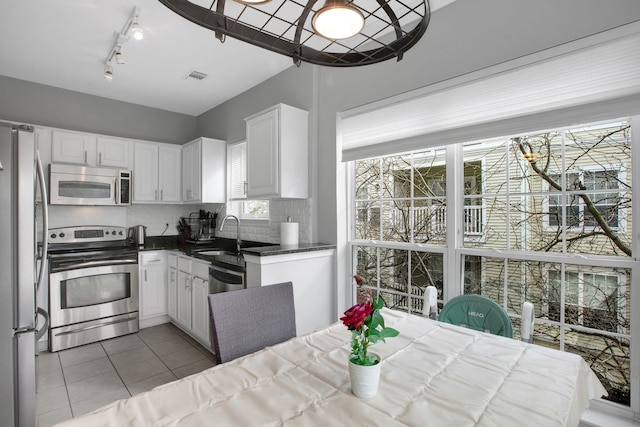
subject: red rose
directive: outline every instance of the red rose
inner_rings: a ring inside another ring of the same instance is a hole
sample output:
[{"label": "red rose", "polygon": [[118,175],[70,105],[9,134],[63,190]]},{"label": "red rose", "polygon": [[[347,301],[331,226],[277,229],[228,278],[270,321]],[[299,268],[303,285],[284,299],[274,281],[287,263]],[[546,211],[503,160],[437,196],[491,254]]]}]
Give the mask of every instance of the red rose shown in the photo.
[{"label": "red rose", "polygon": [[350,330],[357,330],[361,328],[367,318],[371,313],[373,311],[373,307],[371,301],[367,301],[366,303],[357,304],[352,307],[344,312],[345,316],[340,318],[344,325]]}]

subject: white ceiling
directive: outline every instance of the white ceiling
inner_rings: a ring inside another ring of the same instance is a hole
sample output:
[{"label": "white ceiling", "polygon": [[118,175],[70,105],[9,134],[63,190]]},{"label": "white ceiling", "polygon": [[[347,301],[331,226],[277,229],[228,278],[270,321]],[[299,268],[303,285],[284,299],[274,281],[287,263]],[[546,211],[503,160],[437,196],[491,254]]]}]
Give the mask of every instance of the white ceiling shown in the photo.
[{"label": "white ceiling", "polygon": [[[196,116],[201,114],[293,65],[290,58],[229,38],[222,44],[216,39],[213,32],[192,23],[172,12],[157,0],[0,0],[0,75],[16,78],[79,92]],[[113,46],[116,33],[121,31],[135,6],[140,8],[140,23],[145,35],[142,41],[130,39],[123,47],[125,65],[114,65],[114,79],[110,82],[103,77],[105,59]],[[207,74],[207,78],[201,81],[184,78],[192,69]],[[432,11],[455,0],[431,0]]]},{"label": "white ceiling", "polygon": [[[7,76],[99,96],[196,116],[293,65],[290,58],[229,38],[222,44],[215,37],[213,32],[192,23],[172,12],[156,0],[30,0],[24,1],[0,0],[0,75]],[[125,65],[114,65],[114,79],[109,83],[103,76],[105,60],[115,41],[114,33],[121,31],[136,4],[140,9],[140,24],[144,31],[144,39],[139,41],[131,39],[123,46]],[[183,79],[193,69],[209,75],[201,81]]]}]

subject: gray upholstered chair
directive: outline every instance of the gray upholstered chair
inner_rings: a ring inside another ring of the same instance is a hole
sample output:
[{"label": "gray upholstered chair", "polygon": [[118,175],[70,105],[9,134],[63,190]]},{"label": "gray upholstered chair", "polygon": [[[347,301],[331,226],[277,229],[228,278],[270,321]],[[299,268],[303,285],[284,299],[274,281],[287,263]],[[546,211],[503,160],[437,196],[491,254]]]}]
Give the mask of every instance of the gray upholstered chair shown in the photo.
[{"label": "gray upholstered chair", "polygon": [[296,336],[295,314],[292,282],[287,282],[270,285],[208,295],[211,320],[212,345],[218,363],[223,363],[254,352],[284,341]]}]

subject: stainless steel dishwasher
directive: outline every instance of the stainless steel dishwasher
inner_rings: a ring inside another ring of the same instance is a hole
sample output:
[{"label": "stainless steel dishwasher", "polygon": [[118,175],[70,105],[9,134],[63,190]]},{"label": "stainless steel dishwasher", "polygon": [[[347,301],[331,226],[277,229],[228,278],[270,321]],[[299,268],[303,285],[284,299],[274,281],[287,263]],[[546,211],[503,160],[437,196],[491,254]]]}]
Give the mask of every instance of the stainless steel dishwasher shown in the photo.
[{"label": "stainless steel dishwasher", "polygon": [[236,271],[224,268],[214,265],[209,265],[209,274],[210,278],[209,283],[210,288],[209,293],[215,293],[231,291],[243,289],[245,288],[245,273],[240,271]]}]

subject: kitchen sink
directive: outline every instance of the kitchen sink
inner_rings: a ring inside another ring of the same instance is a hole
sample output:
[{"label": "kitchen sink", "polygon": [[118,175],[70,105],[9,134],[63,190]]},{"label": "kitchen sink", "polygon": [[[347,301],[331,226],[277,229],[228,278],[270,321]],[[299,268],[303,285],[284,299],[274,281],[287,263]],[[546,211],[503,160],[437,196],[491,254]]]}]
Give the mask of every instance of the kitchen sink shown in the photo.
[{"label": "kitchen sink", "polygon": [[217,256],[221,255],[225,253],[225,251],[221,250],[202,250],[200,251],[196,251],[196,254],[206,256]]}]

